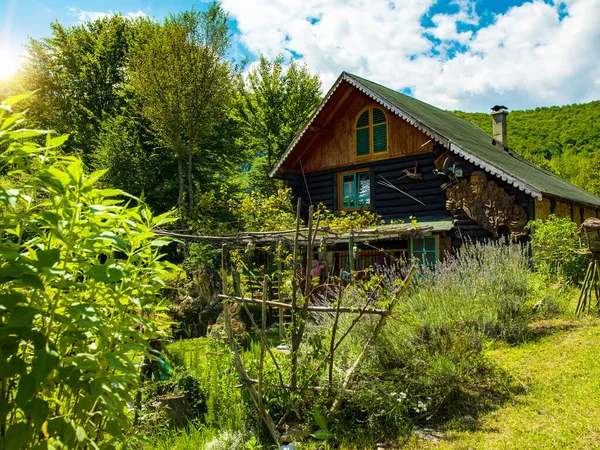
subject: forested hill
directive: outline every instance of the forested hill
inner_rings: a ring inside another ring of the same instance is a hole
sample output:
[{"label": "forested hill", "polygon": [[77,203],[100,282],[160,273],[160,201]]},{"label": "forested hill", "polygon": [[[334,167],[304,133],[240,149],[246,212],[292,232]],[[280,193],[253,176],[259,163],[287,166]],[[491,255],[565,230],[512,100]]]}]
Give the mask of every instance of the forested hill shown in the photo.
[{"label": "forested hill", "polygon": [[[514,151],[539,165],[600,196],[600,100],[584,104],[576,104],[559,107],[555,106],[522,111],[518,110],[511,111],[508,116],[508,145]],[[481,113],[467,113],[453,110],[453,114],[471,121],[488,133],[492,135],[492,120],[489,114]]]}]

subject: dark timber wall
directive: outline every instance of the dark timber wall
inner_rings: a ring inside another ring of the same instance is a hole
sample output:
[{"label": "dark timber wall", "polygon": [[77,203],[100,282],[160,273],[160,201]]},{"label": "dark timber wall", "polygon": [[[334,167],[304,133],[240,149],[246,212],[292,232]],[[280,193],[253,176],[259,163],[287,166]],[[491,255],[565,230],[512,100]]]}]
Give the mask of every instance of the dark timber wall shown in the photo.
[{"label": "dark timber wall", "polygon": [[[446,177],[434,174],[434,160],[445,150],[438,146],[432,153],[385,160],[373,161],[339,168],[302,174],[285,173],[285,179],[295,198],[302,198],[302,213],[305,218],[310,204],[316,205],[322,203],[330,210],[338,210],[338,174],[342,172],[369,169],[371,174],[371,209],[386,220],[395,219],[408,220],[410,216],[415,216],[417,220],[429,217],[450,217],[450,213],[445,209],[446,196],[441,187],[443,183],[449,181]],[[464,238],[479,239],[493,238],[492,234],[470,219],[463,211],[459,209],[453,218],[455,227],[452,233],[454,247],[459,246]],[[530,216],[530,196],[501,180],[487,173],[488,181],[494,181],[510,195],[515,196],[517,202]],[[404,174],[403,170],[413,168],[416,162],[420,162],[418,170],[424,177],[419,183],[407,177],[400,179]],[[395,190],[376,183],[382,176],[395,186],[425,203],[426,207]],[[464,160],[462,164],[465,179],[469,180],[471,173],[480,169]]]}]

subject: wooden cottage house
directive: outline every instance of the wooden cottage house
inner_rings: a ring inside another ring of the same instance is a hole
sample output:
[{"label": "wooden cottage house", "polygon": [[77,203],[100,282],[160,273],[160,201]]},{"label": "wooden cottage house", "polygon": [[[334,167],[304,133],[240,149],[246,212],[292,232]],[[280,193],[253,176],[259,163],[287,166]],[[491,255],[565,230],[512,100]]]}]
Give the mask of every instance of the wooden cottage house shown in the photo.
[{"label": "wooden cottage house", "polygon": [[[305,206],[322,203],[332,210],[350,211],[368,207],[389,222],[393,219],[409,221],[412,216],[421,224],[433,227],[433,236],[414,239],[390,239],[361,247],[356,267],[360,268],[381,260],[386,255],[416,257],[433,265],[446,252],[458,247],[466,240],[501,237],[515,241],[526,237],[525,223],[536,218],[545,218],[550,214],[569,217],[579,224],[588,217],[600,217],[600,198],[525,160],[507,147],[506,107],[493,107],[494,137],[490,136],[473,124],[436,107],[354,75],[342,73],[311,118],[272,170],[270,176],[284,179]],[[344,249],[338,249],[339,266],[346,266]]]}]

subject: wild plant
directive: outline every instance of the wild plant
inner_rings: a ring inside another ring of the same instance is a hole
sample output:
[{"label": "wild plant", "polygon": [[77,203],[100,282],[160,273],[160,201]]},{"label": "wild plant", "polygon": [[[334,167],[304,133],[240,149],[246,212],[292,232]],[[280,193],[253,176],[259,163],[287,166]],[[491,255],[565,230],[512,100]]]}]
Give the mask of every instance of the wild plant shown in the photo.
[{"label": "wild plant", "polygon": [[[170,241],[155,236],[152,229],[172,221],[170,213],[155,217],[142,203],[135,207],[124,203],[125,193],[118,190],[96,188],[103,171],[86,174],[81,160],[76,157],[59,155],[58,148],[68,136],[51,137],[50,133],[20,128],[24,116],[10,112],[19,98],[10,98],[0,106],[0,171],[5,175],[0,195],[0,448],[114,448],[120,441],[127,447],[132,418],[128,410],[134,403],[132,396],[141,383],[138,368],[144,356],[150,357],[148,340],[162,336],[166,323],[160,298],[165,276],[178,269],[161,260],[161,247]],[[45,133],[47,137],[45,147],[35,142]]]}]

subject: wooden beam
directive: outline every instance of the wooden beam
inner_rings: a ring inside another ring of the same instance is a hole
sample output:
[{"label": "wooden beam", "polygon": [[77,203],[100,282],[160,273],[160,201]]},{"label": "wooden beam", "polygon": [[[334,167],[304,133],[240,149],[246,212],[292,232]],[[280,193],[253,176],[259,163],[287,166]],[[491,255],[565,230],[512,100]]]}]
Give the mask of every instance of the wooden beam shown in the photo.
[{"label": "wooden beam", "polygon": [[[352,92],[356,90],[353,86],[348,83],[346,89],[343,94],[337,102],[333,108],[327,116],[321,123],[324,124],[319,128],[326,127],[330,121],[340,109],[348,98]],[[303,150],[302,150],[295,156],[290,165],[295,166],[298,162],[311,147],[314,142],[321,134],[317,133],[312,136],[309,142],[305,145]],[[309,131],[311,128],[309,126]]]},{"label": "wooden beam", "polygon": [[331,112],[328,115],[323,122],[322,122],[324,126],[328,126],[329,122],[338,111],[345,102],[351,93],[356,89],[352,85],[348,84],[346,89],[343,95],[342,96],[335,105]]},{"label": "wooden beam", "polygon": [[[386,309],[366,309],[362,310],[358,308],[350,307],[340,307],[339,312],[342,313],[370,314],[377,315],[388,315],[389,311]],[[237,302],[256,304],[262,304],[263,300],[221,294],[217,296],[222,299],[228,299]],[[290,304],[271,301],[267,301],[265,305],[285,309],[295,309],[301,311],[303,306],[298,305],[295,307]],[[308,311],[327,313],[334,313],[338,312],[337,307],[315,306],[308,306]]]},{"label": "wooden beam", "polygon": [[315,125],[308,126],[308,130],[312,132],[312,133],[316,133],[317,135],[321,135],[328,138],[332,138],[334,135],[334,133],[331,129]]}]

